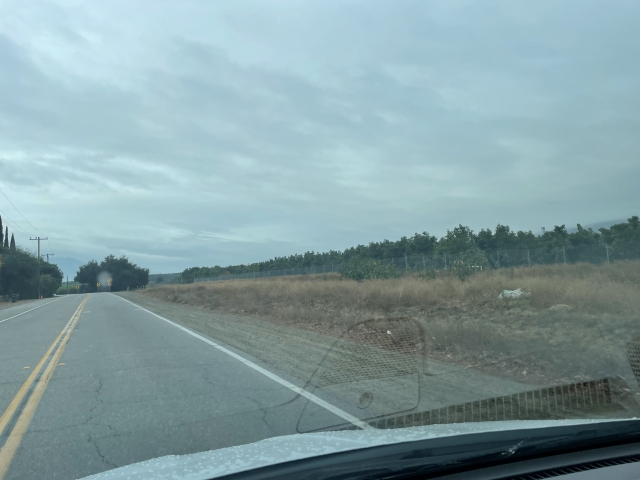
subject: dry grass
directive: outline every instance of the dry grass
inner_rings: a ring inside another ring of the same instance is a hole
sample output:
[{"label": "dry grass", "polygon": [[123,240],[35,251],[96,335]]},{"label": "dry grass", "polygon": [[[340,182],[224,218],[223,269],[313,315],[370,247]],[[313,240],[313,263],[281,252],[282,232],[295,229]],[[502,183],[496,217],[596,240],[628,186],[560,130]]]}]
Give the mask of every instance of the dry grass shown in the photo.
[{"label": "dry grass", "polygon": [[[631,261],[599,266],[589,264],[542,266],[482,272],[463,282],[451,275],[443,275],[433,280],[423,280],[415,276],[394,279],[359,282],[342,279],[336,274],[212,282],[179,286],[164,286],[151,288],[143,293],[166,301],[189,304],[226,312],[249,315],[274,316],[284,321],[322,323],[351,322],[379,315],[397,314],[408,309],[423,311],[455,307],[465,309],[488,308],[494,310],[510,309],[515,305],[543,309],[559,304],[569,305],[576,311],[595,314],[604,313],[622,314],[640,312],[640,263]],[[498,300],[501,290],[518,288],[531,293],[530,297],[516,301]]]},{"label": "dry grass", "polygon": [[[374,319],[409,319],[418,322],[427,340],[430,357],[471,366],[522,381],[541,384],[549,382],[618,374],[626,360],[625,343],[640,333],[640,262],[630,261],[598,266],[589,264],[544,266],[481,272],[464,281],[445,273],[432,281],[413,276],[395,279],[358,282],[342,279],[337,274],[227,281],[151,288],[141,293],[166,301],[200,307],[223,313],[259,317],[267,321],[309,329],[331,335],[341,335],[358,322]],[[526,299],[498,300],[499,292],[518,288],[530,293]],[[549,308],[560,304],[570,306],[557,311]]]}]

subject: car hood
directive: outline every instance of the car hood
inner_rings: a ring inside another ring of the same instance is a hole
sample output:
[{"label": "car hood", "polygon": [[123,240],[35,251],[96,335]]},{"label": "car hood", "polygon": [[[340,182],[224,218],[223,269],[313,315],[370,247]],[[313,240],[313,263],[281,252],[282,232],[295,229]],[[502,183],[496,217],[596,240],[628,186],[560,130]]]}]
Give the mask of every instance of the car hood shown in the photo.
[{"label": "car hood", "polygon": [[357,431],[342,431],[298,434],[270,438],[249,444],[186,455],[168,455],[103,472],[84,478],[93,480],[102,479],[118,480],[159,479],[182,479],[195,480],[215,478],[271,465],[324,455],[378,446],[423,440],[433,438],[494,431],[515,430],[585,424],[599,422],[599,420],[561,420],[559,421],[512,421],[438,425],[434,425],[397,429]]}]

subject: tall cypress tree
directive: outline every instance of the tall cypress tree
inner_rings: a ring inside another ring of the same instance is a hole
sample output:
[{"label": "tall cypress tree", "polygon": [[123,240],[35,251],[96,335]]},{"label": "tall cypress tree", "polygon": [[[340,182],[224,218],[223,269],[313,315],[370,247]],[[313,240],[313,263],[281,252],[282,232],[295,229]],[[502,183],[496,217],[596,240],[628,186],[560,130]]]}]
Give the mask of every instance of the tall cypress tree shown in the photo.
[{"label": "tall cypress tree", "polygon": [[10,248],[9,246],[11,252],[15,252],[16,250],[16,246],[13,232],[11,236],[10,246]]},{"label": "tall cypress tree", "polygon": [[8,226],[6,226],[5,229],[4,243],[4,247],[7,248],[9,247],[8,228]]},{"label": "tall cypress tree", "polygon": [[4,236],[3,229],[2,219],[0,215],[0,246],[4,245],[3,244],[3,240]]}]

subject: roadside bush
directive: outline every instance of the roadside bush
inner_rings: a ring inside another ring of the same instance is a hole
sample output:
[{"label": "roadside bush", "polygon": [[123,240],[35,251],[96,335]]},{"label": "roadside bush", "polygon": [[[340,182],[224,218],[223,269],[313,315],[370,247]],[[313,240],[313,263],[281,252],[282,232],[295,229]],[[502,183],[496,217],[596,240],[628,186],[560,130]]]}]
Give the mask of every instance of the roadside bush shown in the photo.
[{"label": "roadside bush", "polygon": [[0,282],[3,294],[19,294],[21,299],[33,298],[37,298],[37,274],[38,262],[36,257],[28,252],[18,249],[14,252],[10,252],[5,248],[3,253],[0,257]]},{"label": "roadside bush", "polygon": [[437,277],[437,271],[433,268],[429,268],[422,271],[418,274],[418,277],[424,280],[435,280]]},{"label": "roadside bush", "polygon": [[345,264],[340,272],[343,277],[359,281],[371,279],[381,279],[398,278],[403,275],[403,271],[399,269],[393,264],[381,264],[377,261],[369,259],[357,259],[352,259]]},{"label": "roadside bush", "polygon": [[43,297],[52,297],[56,292],[60,286],[60,281],[49,274],[40,275],[40,292]]},{"label": "roadside bush", "polygon": [[454,274],[456,274],[460,280],[464,281],[474,273],[488,267],[488,261],[485,252],[476,247],[461,254],[458,259],[454,261],[451,268]]}]

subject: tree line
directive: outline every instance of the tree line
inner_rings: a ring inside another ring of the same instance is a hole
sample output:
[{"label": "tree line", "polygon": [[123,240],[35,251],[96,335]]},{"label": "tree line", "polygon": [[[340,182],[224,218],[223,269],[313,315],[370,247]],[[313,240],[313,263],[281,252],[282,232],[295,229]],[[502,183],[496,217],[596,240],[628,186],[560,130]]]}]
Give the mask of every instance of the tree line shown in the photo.
[{"label": "tree line", "polygon": [[63,275],[62,271],[53,263],[44,262],[34,254],[16,246],[14,234],[9,238],[8,226],[3,226],[0,216],[0,296],[17,294],[22,299],[36,298],[40,295],[50,298],[56,292],[62,283]]},{"label": "tree line", "polygon": [[[108,279],[111,279],[110,291],[131,290],[148,285],[149,279],[149,269],[140,267],[134,263],[130,262],[126,256],[122,256],[118,258],[113,255],[109,255],[99,263],[93,259],[80,267],[74,279],[77,282],[82,284],[82,292],[88,292],[105,291],[108,286]],[[99,288],[97,283],[101,283]]]},{"label": "tree line", "polygon": [[180,281],[187,284],[198,278],[222,275],[259,272],[304,267],[347,263],[354,260],[380,260],[418,255],[458,258],[471,258],[475,262],[495,268],[522,264],[523,255],[534,256],[536,263],[555,263],[584,261],[588,262],[609,261],[624,259],[640,259],[640,221],[638,216],[632,216],[626,222],[595,230],[577,225],[575,232],[569,232],[564,224],[537,235],[530,231],[514,231],[507,225],[498,224],[495,229],[484,228],[477,233],[467,226],[460,225],[450,230],[440,239],[426,232],[417,233],[410,237],[403,236],[397,241],[385,240],[348,248],[343,251],[331,250],[324,252],[311,251],[249,264],[207,267],[193,267],[185,269],[181,274]]}]

